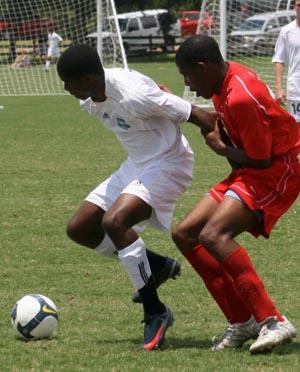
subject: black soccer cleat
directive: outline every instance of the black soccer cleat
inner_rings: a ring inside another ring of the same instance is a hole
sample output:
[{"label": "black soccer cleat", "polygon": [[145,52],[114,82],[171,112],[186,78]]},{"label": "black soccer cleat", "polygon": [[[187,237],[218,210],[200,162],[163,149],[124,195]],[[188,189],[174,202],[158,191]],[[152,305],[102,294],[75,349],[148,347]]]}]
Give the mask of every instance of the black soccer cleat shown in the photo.
[{"label": "black soccer cleat", "polygon": [[[158,288],[165,282],[169,279],[173,279],[174,280],[181,275],[181,267],[180,263],[176,260],[169,257],[166,257],[166,261],[164,266],[162,270],[157,272],[153,271],[152,274],[154,284],[157,290],[157,288]],[[132,298],[133,303],[142,303],[142,299],[138,291],[134,291]]]},{"label": "black soccer cleat", "polygon": [[160,314],[150,315],[145,314],[143,322],[145,323],[144,332],[143,349],[147,351],[156,350],[160,348],[163,344],[165,337],[166,332],[169,327],[173,325],[174,319],[174,315],[172,311],[169,307],[165,306],[166,309],[164,313]]}]

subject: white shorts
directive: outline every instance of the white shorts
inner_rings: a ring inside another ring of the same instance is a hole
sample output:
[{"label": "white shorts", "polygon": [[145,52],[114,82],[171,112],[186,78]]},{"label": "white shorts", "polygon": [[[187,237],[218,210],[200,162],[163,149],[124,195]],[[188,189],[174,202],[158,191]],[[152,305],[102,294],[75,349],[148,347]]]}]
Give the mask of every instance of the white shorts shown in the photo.
[{"label": "white shorts", "polygon": [[60,56],[60,52],[59,48],[55,48],[49,47],[48,49],[47,56],[50,57],[59,58]]},{"label": "white shorts", "polygon": [[122,192],[123,193],[135,195],[152,207],[152,214],[149,220],[140,224],[134,228],[138,231],[142,231],[148,221],[153,226],[164,231],[169,230],[172,220],[176,201],[191,183],[193,174],[193,154],[189,153],[176,159],[159,161],[148,165],[141,170],[137,170],[129,159],[122,163],[121,167],[102,183],[97,187],[87,196],[86,200],[97,205],[107,212]]},{"label": "white shorts", "polygon": [[290,114],[294,117],[298,124],[299,123],[300,125],[300,101],[292,100],[288,100],[288,110]]}]

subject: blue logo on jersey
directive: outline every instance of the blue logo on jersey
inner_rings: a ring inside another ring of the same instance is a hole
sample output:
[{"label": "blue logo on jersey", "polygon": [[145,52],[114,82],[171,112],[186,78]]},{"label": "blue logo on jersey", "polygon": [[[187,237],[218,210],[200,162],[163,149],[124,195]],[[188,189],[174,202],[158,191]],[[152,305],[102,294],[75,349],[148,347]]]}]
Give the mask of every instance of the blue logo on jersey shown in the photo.
[{"label": "blue logo on jersey", "polygon": [[130,128],[130,125],[126,123],[126,121],[125,120],[121,118],[117,118],[117,124],[120,128],[125,129],[126,129]]},{"label": "blue logo on jersey", "polygon": [[110,115],[108,113],[104,112],[103,115],[103,119],[110,119]]}]

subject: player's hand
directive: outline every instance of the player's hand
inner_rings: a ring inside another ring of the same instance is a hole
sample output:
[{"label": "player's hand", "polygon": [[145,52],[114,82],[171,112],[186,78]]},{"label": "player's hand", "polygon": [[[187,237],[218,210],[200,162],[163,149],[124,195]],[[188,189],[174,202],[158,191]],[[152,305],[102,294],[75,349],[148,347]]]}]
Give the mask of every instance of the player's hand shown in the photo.
[{"label": "player's hand", "polygon": [[213,151],[219,155],[224,155],[224,153],[223,153],[226,147],[225,143],[222,141],[219,126],[218,119],[216,119],[215,122],[214,126],[214,130],[205,135],[205,139],[206,143]]},{"label": "player's hand", "polygon": [[284,88],[283,90],[282,88],[277,90],[277,99],[278,103],[282,105],[286,105],[287,103],[286,92],[285,94]]},{"label": "player's hand", "polygon": [[174,94],[168,87],[163,84],[158,84],[159,88],[163,91],[167,93]]}]

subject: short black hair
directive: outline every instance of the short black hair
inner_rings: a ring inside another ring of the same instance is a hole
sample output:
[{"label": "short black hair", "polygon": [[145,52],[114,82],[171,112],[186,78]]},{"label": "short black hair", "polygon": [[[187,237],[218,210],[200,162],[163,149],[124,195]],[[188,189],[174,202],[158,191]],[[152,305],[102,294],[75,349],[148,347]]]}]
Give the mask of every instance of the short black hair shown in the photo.
[{"label": "short black hair", "polygon": [[209,62],[217,64],[224,62],[224,61],[217,43],[213,38],[203,34],[199,34],[186,39],[180,47],[176,54],[176,62],[177,66],[181,67],[186,66],[192,66],[200,62]]},{"label": "short black hair", "polygon": [[98,54],[96,50],[90,46],[85,44],[74,44],[64,51],[60,57],[57,64],[57,70],[60,77],[65,78],[79,78],[87,74],[104,74],[103,67]]}]

